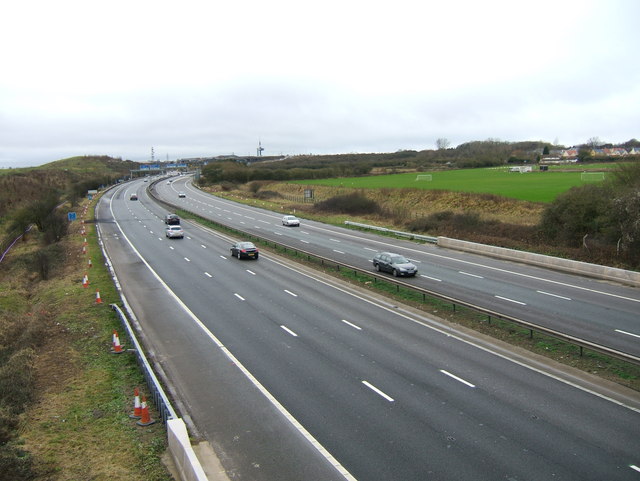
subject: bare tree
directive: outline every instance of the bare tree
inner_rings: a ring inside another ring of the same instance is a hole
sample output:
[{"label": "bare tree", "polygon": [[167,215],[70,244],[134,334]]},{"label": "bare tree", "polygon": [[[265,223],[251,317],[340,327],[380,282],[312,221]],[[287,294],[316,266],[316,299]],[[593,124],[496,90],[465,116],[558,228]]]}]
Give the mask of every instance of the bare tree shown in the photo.
[{"label": "bare tree", "polygon": [[438,150],[443,150],[447,149],[450,145],[450,143],[448,139],[444,138],[438,138],[436,141],[436,145]]},{"label": "bare tree", "polygon": [[592,137],[588,139],[587,144],[591,149],[595,149],[599,147],[602,143],[600,139],[597,137]]}]

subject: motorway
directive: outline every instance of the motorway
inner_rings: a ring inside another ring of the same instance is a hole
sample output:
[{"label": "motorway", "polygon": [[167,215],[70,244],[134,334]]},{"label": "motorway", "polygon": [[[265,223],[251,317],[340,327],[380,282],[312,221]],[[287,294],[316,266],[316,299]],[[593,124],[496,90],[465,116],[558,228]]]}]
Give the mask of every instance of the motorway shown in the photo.
[{"label": "motorway", "polygon": [[[567,373],[524,358],[495,343],[479,341],[438,322],[369,294],[362,293],[264,252],[258,261],[240,261],[229,256],[232,239],[185,222],[186,239],[165,239],[162,218],[167,213],[147,196],[145,183],[139,180],[108,191],[98,204],[97,221],[107,250],[157,368],[170,383],[170,391],[190,425],[214,447],[230,479],[273,480],[366,480],[599,479],[640,480],[640,395],[621,388],[610,392],[591,378]],[[244,210],[242,206],[199,196],[182,181],[158,184],[158,191],[179,201],[207,204],[211,213],[289,239],[353,257],[355,250],[397,242],[348,231],[338,237],[332,227],[304,222],[302,228],[282,228],[277,214]],[[532,291],[550,291],[549,280],[558,290],[566,281],[556,273],[529,273],[513,263],[505,273],[497,263],[478,258],[473,261],[426,246],[412,246],[422,273],[439,280],[420,278],[415,281],[452,284],[446,275],[455,265],[459,276],[488,283],[481,290],[508,298],[523,291],[526,284]],[[630,289],[576,278],[571,297],[582,300],[601,295],[603,307],[623,303],[620,331],[636,332],[630,313],[638,308]],[[514,291],[501,292],[495,278],[507,276]],[[478,292],[469,284],[456,287],[460,291]],[[607,330],[598,324],[589,330],[596,335]],[[178,199],[176,189],[187,192],[186,199]],[[140,201],[129,201],[131,192],[137,192]],[[529,308],[533,293],[521,300]],[[318,239],[318,232],[330,232],[325,239]]]},{"label": "motorway", "polygon": [[[281,225],[279,214],[231,202],[203,193],[190,184],[190,177],[182,177],[169,184],[157,183],[157,192],[161,198],[197,213],[202,216],[247,232],[365,269],[372,269],[371,260],[375,252],[383,250],[399,251],[415,263],[419,269],[419,277],[409,280],[412,284],[479,306],[627,353],[640,356],[640,289],[511,262],[443,249],[432,245],[421,245],[408,241],[391,239],[305,220],[300,228],[286,228]],[[178,190],[186,193],[186,198],[178,198]]]}]

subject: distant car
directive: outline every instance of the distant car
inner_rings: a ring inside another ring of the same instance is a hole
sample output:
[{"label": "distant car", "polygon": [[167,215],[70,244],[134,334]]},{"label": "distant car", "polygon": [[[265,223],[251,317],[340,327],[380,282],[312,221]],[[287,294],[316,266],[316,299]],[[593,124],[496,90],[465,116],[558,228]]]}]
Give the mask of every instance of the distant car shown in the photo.
[{"label": "distant car", "polygon": [[244,258],[249,258],[258,259],[259,255],[259,249],[251,242],[245,242],[238,242],[232,245],[231,250],[231,255],[239,259]]},{"label": "distant car", "polygon": [[177,225],[170,225],[172,226],[168,226],[165,230],[166,233],[166,237],[171,238],[183,238],[184,236],[184,232],[181,226]]},{"label": "distant car", "polygon": [[165,217],[165,221],[164,219],[165,224],[172,225],[179,225],[180,223],[180,219],[178,215],[174,214],[167,214]]},{"label": "distant car", "polygon": [[133,193],[130,196],[130,200],[134,201],[137,200],[138,200],[138,198],[137,194]]},{"label": "distant car", "polygon": [[417,267],[406,258],[399,254],[387,252],[376,253],[372,261],[374,268],[378,271],[388,272],[393,274],[395,276],[415,276],[417,273]]},{"label": "distant car", "polygon": [[180,192],[178,195],[179,198],[185,198],[186,196],[187,195],[183,192]]},{"label": "distant car", "polygon": [[292,215],[285,215],[282,219],[282,224],[285,226],[300,226],[300,220],[296,217]]},{"label": "distant car", "polygon": [[171,183],[170,179],[169,181],[166,182],[167,185],[170,185]]}]

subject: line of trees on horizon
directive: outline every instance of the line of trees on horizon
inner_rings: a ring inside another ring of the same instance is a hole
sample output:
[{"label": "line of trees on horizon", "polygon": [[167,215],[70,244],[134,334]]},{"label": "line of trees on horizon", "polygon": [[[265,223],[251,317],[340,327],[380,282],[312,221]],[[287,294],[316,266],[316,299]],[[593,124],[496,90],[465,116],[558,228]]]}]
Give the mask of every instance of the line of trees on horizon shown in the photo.
[{"label": "line of trees on horizon", "polygon": [[[543,156],[559,146],[540,141],[508,142],[492,139],[465,143],[450,149],[448,139],[442,138],[437,140],[438,150],[401,150],[391,153],[357,153],[326,155],[302,155],[287,157],[277,161],[261,161],[259,157],[238,161],[227,158],[210,162],[202,168],[201,182],[205,185],[225,182],[240,183],[262,180],[284,181],[369,175],[375,172],[396,169],[414,169],[420,171],[459,168],[493,167],[512,163],[534,163],[539,161]],[[602,148],[607,147],[595,137],[584,144],[585,149],[595,146]],[[620,145],[626,148],[640,147],[640,142],[634,139]],[[580,160],[586,160],[591,157],[584,155]]]}]

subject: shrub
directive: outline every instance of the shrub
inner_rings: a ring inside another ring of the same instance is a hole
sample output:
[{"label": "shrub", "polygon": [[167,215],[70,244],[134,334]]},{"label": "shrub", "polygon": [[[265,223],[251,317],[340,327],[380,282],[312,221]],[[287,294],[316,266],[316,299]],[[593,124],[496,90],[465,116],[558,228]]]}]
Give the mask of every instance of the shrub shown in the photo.
[{"label": "shrub", "polygon": [[248,189],[250,193],[256,194],[261,188],[263,184],[262,182],[258,181],[252,181],[247,184]]},{"label": "shrub", "polygon": [[68,232],[68,222],[64,214],[54,211],[49,214],[44,220],[42,225],[43,237],[43,242],[47,245],[60,241]]},{"label": "shrub", "polygon": [[[0,444],[0,479],[5,479],[13,481],[26,481],[35,480],[38,476],[34,466],[34,461],[29,453],[9,443],[5,444]],[[8,474],[11,477],[3,477]]]},{"label": "shrub", "polygon": [[12,409],[0,402],[0,445],[4,444],[8,442],[13,439],[16,433],[19,423],[19,417],[15,415]]},{"label": "shrub", "polygon": [[444,233],[461,232],[475,230],[488,223],[481,221],[479,213],[464,213],[458,214],[451,211],[441,211],[413,220],[407,224],[407,228],[412,232],[426,232],[431,231]]},{"label": "shrub", "polygon": [[282,198],[283,196],[278,192],[266,190],[267,191],[261,191],[257,192],[254,196],[256,199],[265,200],[277,198]]},{"label": "shrub", "polygon": [[542,233],[550,240],[572,247],[579,247],[582,243],[584,236],[587,235],[596,237],[608,231],[611,226],[611,207],[612,191],[605,185],[587,185],[580,187],[575,187],[557,197],[555,201],[546,208],[543,214],[540,226]]},{"label": "shrub", "polygon": [[363,215],[380,213],[382,209],[376,201],[368,198],[361,193],[355,193],[351,194],[336,196],[321,202],[316,203],[313,210],[325,212],[339,213],[353,215]]},{"label": "shrub", "polygon": [[0,367],[0,402],[16,412],[22,412],[27,404],[32,400],[34,395],[33,364],[36,355],[35,350],[29,347],[17,351],[9,357],[8,361]]},{"label": "shrub", "polygon": [[232,191],[236,189],[236,184],[235,184],[231,182],[223,181],[225,182],[220,183],[220,187],[223,192],[227,192]]}]

